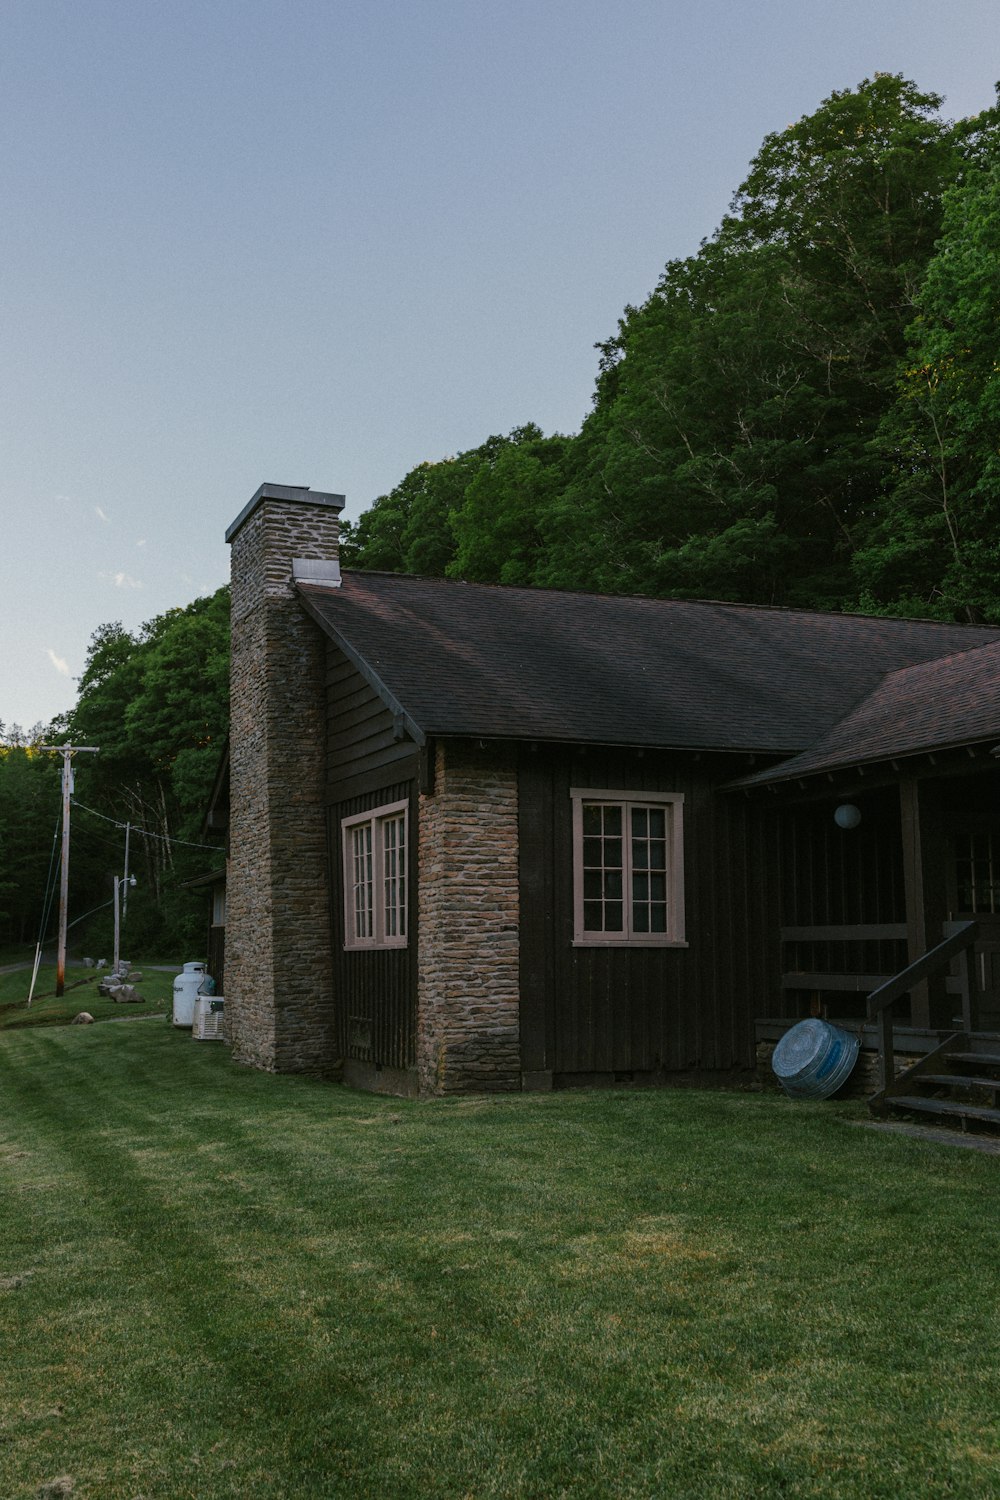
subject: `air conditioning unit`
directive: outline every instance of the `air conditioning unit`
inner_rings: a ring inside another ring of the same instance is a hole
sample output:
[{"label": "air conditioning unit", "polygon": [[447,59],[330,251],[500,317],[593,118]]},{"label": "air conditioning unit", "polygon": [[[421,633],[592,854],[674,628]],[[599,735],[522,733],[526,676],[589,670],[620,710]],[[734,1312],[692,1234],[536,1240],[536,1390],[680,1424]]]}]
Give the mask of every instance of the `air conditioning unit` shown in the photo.
[{"label": "air conditioning unit", "polygon": [[192,1037],[196,1040],[223,1040],[224,998],[214,995],[197,995],[194,1005],[192,1028]]}]

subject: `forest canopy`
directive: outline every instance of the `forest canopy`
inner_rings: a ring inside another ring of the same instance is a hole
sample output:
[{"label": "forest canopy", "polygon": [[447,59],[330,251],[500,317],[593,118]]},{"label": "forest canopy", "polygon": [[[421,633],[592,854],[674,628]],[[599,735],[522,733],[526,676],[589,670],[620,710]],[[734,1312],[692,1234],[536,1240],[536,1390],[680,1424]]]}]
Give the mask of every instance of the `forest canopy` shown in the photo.
[{"label": "forest canopy", "polygon": [[1000,109],[954,123],[941,116],[942,99],[897,75],[881,74],[826,99],[814,113],[764,140],[721,225],[694,255],[670,262],[645,303],[625,309],[615,334],[601,343],[593,404],[576,436],[547,436],[532,422],[451,458],[418,466],[347,530],[345,560],[355,567],[440,574],[473,580],[995,621],[1000,618],[996,588],[1000,395],[995,355],[1000,293]]},{"label": "forest canopy", "polygon": [[[116,622],[101,626],[92,636],[75,708],[41,734],[0,733],[0,945],[31,943],[38,937],[54,836],[61,819],[61,760],[40,748],[43,742],[96,746],[100,752],[76,757],[70,888],[71,918],[96,911],[94,923],[82,935],[107,943],[114,878],[124,874],[126,830],[129,836],[129,868],[139,882],[129,897],[129,936],[146,950],[170,953],[187,944],[196,955],[204,946],[204,896],[189,889],[184,881],[222,863],[222,852],[206,846],[201,827],[228,729],[229,589],[156,617],[133,634]],[[51,938],[54,916],[44,934]]]}]

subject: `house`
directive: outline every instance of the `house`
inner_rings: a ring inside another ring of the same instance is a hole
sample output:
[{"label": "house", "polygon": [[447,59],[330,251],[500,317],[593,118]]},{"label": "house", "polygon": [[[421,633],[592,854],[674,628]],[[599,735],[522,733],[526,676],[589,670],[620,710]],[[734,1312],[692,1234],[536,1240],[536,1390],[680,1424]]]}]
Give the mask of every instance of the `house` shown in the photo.
[{"label": "house", "polygon": [[[418,1094],[551,1088],[583,1083],[748,1080],[759,1042],[808,1011],[859,1009],[869,980],[893,975],[934,946],[947,922],[1000,913],[1000,777],[990,753],[1000,739],[1000,630],[981,627],[723,604],[484,586],[434,578],[340,572],[337,527],[343,496],[265,484],[231,524],[233,622],[226,995],[233,1055],[260,1068],[335,1076],[369,1089]],[[927,1051],[953,991],[939,978],[913,985],[912,1044]],[[833,814],[847,804],[854,827],[840,828]]]}]

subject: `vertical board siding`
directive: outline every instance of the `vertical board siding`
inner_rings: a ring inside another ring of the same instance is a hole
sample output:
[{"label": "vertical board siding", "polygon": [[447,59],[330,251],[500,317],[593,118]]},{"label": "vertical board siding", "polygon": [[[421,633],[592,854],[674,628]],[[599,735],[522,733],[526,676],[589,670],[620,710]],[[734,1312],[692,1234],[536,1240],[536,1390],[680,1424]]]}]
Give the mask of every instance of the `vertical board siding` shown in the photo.
[{"label": "vertical board siding", "polygon": [[[898,792],[893,786],[857,797],[862,809],[862,822],[855,830],[841,830],[832,817],[838,798],[832,793],[827,801],[793,807],[783,823],[784,852],[781,926],[807,926],[902,923],[906,918]],[[820,941],[787,943],[782,960],[783,969],[803,972],[893,974],[906,964],[906,940],[867,940],[863,942]],[[863,1013],[863,997],[838,997],[838,1012],[844,1016]],[[773,1010],[771,1014],[798,1014],[805,1003],[801,995],[789,997],[785,1011]]]},{"label": "vertical board siding", "polygon": [[[591,1074],[612,1078],[742,1070],[753,1066],[753,1019],[773,1012],[780,993],[778,939],[782,812],[774,804],[718,792],[742,768],[727,758],[595,750],[541,749],[522,755],[519,782],[522,891],[521,1026],[524,1070],[552,1072],[558,1081]],[[684,869],[687,949],[573,946],[571,785],[634,792],[681,792],[684,796]]]},{"label": "vertical board siding", "polygon": [[[415,922],[417,906],[416,811],[413,782],[403,782],[331,805],[328,811],[328,833],[333,894],[333,950],[336,1035],[341,1057],[388,1068],[407,1069],[415,1064],[416,1003]],[[344,818],[401,800],[409,800],[407,865],[408,887],[408,943],[406,947],[359,950],[344,947],[345,900],[343,860],[341,856],[341,823]]]},{"label": "vertical board siding", "polygon": [[[401,735],[388,708],[340,650],[329,641],[326,654],[327,723],[326,764],[327,841],[332,897],[332,933],[335,1034],[340,1057],[382,1068],[406,1070],[415,1066],[416,1006],[417,816],[413,741]],[[344,944],[345,900],[341,834],[342,819],[405,799],[409,804],[407,865],[408,881],[408,946],[401,948],[346,950]],[[366,790],[356,791],[357,778],[364,778]]]}]

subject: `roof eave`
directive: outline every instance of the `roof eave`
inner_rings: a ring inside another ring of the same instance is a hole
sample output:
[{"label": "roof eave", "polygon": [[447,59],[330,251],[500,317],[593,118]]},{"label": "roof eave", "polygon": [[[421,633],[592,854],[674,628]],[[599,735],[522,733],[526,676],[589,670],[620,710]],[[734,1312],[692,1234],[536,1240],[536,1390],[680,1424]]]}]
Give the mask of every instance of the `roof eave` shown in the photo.
[{"label": "roof eave", "polygon": [[421,748],[426,744],[427,733],[389,690],[378,674],[316,606],[311,596],[315,593],[327,594],[321,586],[295,583],[296,591],[305,610],[324,632],[338,647],[372,689],[414,742]]},{"label": "roof eave", "polygon": [[[734,781],[726,789],[741,790],[770,789],[793,783],[826,777],[846,776],[854,772],[863,776],[867,770],[880,766],[896,767],[898,763],[949,755],[965,750],[972,754],[989,745],[994,736],[990,735],[970,740],[966,739],[933,744],[897,752],[887,751],[876,755],[845,760],[833,760],[804,768],[796,768],[790,763]],[[988,752],[993,755],[1000,751],[999,745]]]}]

